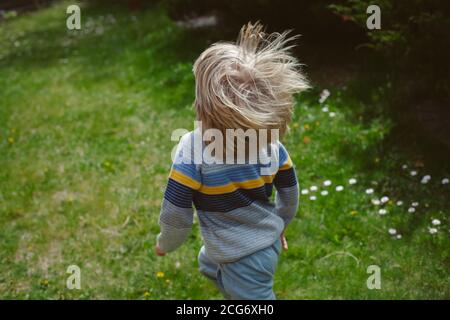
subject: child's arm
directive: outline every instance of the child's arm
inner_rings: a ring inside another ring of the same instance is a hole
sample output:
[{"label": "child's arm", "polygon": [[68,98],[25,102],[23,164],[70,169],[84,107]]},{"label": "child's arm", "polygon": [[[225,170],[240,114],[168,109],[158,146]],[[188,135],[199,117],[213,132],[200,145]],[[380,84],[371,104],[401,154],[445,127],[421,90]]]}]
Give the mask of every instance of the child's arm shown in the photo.
[{"label": "child's arm", "polygon": [[165,192],[160,214],[159,223],[161,231],[157,238],[157,254],[160,255],[175,250],[184,242],[191,230],[193,221],[193,210],[192,205],[193,199],[193,195],[196,189],[200,188],[201,177],[196,165],[192,163],[181,162],[183,155],[183,145],[180,143],[169,177],[168,183]]},{"label": "child's arm", "polygon": [[299,200],[299,188],[294,167],[290,158],[284,146],[280,144],[279,153],[280,165],[279,169],[274,178],[274,185],[277,190],[277,193],[275,202],[278,214],[284,221],[286,228],[297,212]]}]

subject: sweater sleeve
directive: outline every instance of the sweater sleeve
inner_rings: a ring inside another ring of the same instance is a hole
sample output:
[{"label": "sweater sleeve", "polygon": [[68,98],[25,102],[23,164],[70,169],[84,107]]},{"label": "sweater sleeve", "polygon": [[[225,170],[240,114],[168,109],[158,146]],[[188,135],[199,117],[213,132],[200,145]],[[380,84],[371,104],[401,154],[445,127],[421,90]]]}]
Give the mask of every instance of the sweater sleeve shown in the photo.
[{"label": "sweater sleeve", "polygon": [[187,137],[181,140],[176,152],[169,176],[167,185],[162,203],[159,220],[160,232],[157,238],[157,242],[160,248],[163,252],[171,252],[178,248],[185,240],[191,231],[193,220],[193,209],[192,205],[194,192],[201,187],[201,176],[197,165],[192,161],[192,157],[186,156],[186,152],[191,152],[191,148],[186,143]]},{"label": "sweater sleeve", "polygon": [[297,211],[299,202],[299,189],[295,169],[287,151],[280,142],[279,151],[279,163],[280,165],[274,179],[274,185],[277,191],[275,202],[276,208],[279,215],[284,221],[286,227],[294,217]]}]

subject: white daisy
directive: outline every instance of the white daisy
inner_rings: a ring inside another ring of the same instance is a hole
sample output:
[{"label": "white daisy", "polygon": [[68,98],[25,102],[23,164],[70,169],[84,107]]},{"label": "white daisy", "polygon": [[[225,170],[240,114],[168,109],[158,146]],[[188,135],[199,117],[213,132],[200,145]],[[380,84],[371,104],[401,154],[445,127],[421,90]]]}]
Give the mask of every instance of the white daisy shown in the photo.
[{"label": "white daisy", "polygon": [[439,231],[438,230],[437,228],[429,227],[428,229],[430,234],[435,234]]},{"label": "white daisy", "polygon": [[444,178],[443,180],[442,178],[442,183],[443,185],[448,184],[449,184],[449,179],[448,178]]},{"label": "white daisy", "polygon": [[330,95],[330,91],[326,89],[325,89],[321,92],[319,102],[320,103],[322,104]]},{"label": "white daisy", "polygon": [[318,190],[317,186],[311,186],[310,189],[312,192],[316,192]]},{"label": "white daisy", "polygon": [[377,199],[373,199],[371,200],[372,204],[377,205],[377,206],[381,204],[381,201]]},{"label": "white daisy", "polygon": [[338,192],[340,192],[344,190],[344,187],[340,185],[336,186],[336,189],[334,189]]},{"label": "white daisy", "polygon": [[328,112],[329,110],[328,106],[326,106],[322,108],[323,113],[324,112]]},{"label": "white daisy", "polygon": [[432,222],[433,225],[437,226],[441,224],[441,221],[437,219],[433,219]]},{"label": "white daisy", "polygon": [[385,209],[379,209],[378,213],[381,215],[383,215],[387,214],[387,210]]},{"label": "white daisy", "polygon": [[302,189],[301,194],[304,195],[308,194],[309,192],[309,190],[307,189]]},{"label": "white daisy", "polygon": [[410,172],[411,177],[412,176],[416,176],[417,175],[417,171],[414,170]]},{"label": "white daisy", "polygon": [[389,198],[386,196],[384,196],[380,199],[382,203],[385,203],[389,201]]},{"label": "white daisy", "polygon": [[407,164],[403,164],[402,167],[403,170],[405,170],[409,167],[408,166]]},{"label": "white daisy", "polygon": [[388,231],[390,235],[396,235],[397,234],[397,230],[393,228],[390,228]]},{"label": "white daisy", "polygon": [[349,182],[350,185],[356,184],[357,182],[358,181],[354,178],[350,178],[348,182]]},{"label": "white daisy", "polygon": [[396,237],[397,239],[401,239],[402,237],[402,235],[401,234],[397,234]]},{"label": "white daisy", "polygon": [[321,190],[321,195],[324,196],[328,195],[328,191],[327,190],[323,190],[322,192]]},{"label": "white daisy", "polygon": [[419,205],[419,203],[417,202],[412,202],[411,205],[413,207],[418,207]]},{"label": "white daisy", "polygon": [[397,207],[398,206],[402,206],[403,205],[403,201],[400,201],[400,200],[396,202]]},{"label": "white daisy", "polygon": [[315,201],[317,199],[316,196],[310,196],[310,200],[313,201]]},{"label": "white daisy", "polygon": [[336,113],[334,112],[330,112],[329,115],[331,117],[335,117],[336,115]]},{"label": "white daisy", "polygon": [[323,182],[323,185],[325,186],[329,186],[333,183],[329,180],[327,180]]},{"label": "white daisy", "polygon": [[413,207],[409,207],[411,208],[408,208],[408,212],[411,213],[413,213],[417,210]]},{"label": "white daisy", "polygon": [[374,191],[374,189],[370,188],[365,190],[366,194],[372,194]]}]

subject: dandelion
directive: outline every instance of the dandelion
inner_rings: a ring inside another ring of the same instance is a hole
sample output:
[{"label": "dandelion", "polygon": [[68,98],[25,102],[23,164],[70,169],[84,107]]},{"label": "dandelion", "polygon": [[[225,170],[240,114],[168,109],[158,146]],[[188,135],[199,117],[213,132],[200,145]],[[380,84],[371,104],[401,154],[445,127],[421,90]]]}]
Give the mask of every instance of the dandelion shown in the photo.
[{"label": "dandelion", "polygon": [[160,271],[156,273],[156,277],[159,278],[163,278],[165,276],[164,272],[163,272]]},{"label": "dandelion", "polygon": [[384,196],[380,199],[382,203],[385,203],[389,201],[389,198],[386,196]]},{"label": "dandelion", "polygon": [[146,297],[146,298],[150,296],[150,292],[146,291],[144,293],[144,297]]},{"label": "dandelion", "polygon": [[396,202],[397,207],[398,206],[402,206],[403,205],[403,201],[400,201],[400,200]]},{"label": "dandelion", "polygon": [[435,234],[439,231],[438,230],[437,228],[429,227],[428,230],[430,234]]},{"label": "dandelion", "polygon": [[357,210],[353,210],[349,213],[352,215],[353,215],[353,216],[358,214],[358,211]]},{"label": "dandelion", "polygon": [[338,186],[336,186],[335,190],[338,192],[340,192],[344,190],[344,187],[340,185]]},{"label": "dandelion", "polygon": [[301,192],[302,195],[307,195],[309,192],[309,190],[307,189],[302,189]]},{"label": "dandelion", "polygon": [[380,214],[378,215],[383,215],[387,214],[387,210],[383,208],[381,209],[379,209],[378,213]]},{"label": "dandelion", "polygon": [[42,280],[41,280],[40,284],[42,285],[40,286],[44,286],[46,287],[50,284],[49,283],[48,279],[44,279]]},{"label": "dandelion", "polygon": [[327,190],[323,190],[322,192],[321,190],[321,195],[324,196],[328,195],[328,191]]},{"label": "dandelion", "polygon": [[390,235],[396,235],[397,234],[397,230],[393,228],[390,228],[388,231]]},{"label": "dandelion", "polygon": [[313,186],[310,187],[310,189],[312,192],[316,192],[318,189],[318,187],[313,185]]},{"label": "dandelion", "polygon": [[365,190],[366,194],[372,194],[374,191],[374,189],[370,188]]},{"label": "dandelion", "polygon": [[371,200],[372,204],[377,205],[377,206],[381,204],[381,201],[377,199],[372,199],[372,202]]},{"label": "dandelion", "polygon": [[12,137],[8,137],[7,140],[8,144],[12,145],[14,142],[14,138]]},{"label": "dandelion", "polygon": [[432,222],[433,225],[437,226],[441,224],[441,221],[437,219],[433,219]]},{"label": "dandelion", "polygon": [[326,113],[327,112],[329,111],[329,108],[326,106],[322,108],[322,111]]},{"label": "dandelion", "polygon": [[348,182],[349,182],[350,185],[353,185],[357,183],[357,180],[354,178],[350,178]]},{"label": "dandelion", "polygon": [[444,180],[443,178],[441,183],[444,185],[449,184],[449,179],[448,178],[444,178]]},{"label": "dandelion", "polygon": [[416,176],[417,175],[417,171],[414,170],[410,172],[411,177],[412,176]]},{"label": "dandelion", "polygon": [[411,205],[413,207],[418,207],[419,205],[419,203],[417,202],[412,202]]},{"label": "dandelion", "polygon": [[313,201],[315,201],[317,199],[316,196],[310,196],[310,200]]},{"label": "dandelion", "polygon": [[329,186],[333,183],[329,180],[327,180],[323,182],[323,185],[325,186]]},{"label": "dandelion", "polygon": [[409,207],[411,208],[408,208],[408,212],[411,213],[413,213],[417,210],[413,207]]},{"label": "dandelion", "polygon": [[330,91],[326,89],[325,89],[321,92],[319,102],[320,104],[324,103],[326,99],[330,96]]}]

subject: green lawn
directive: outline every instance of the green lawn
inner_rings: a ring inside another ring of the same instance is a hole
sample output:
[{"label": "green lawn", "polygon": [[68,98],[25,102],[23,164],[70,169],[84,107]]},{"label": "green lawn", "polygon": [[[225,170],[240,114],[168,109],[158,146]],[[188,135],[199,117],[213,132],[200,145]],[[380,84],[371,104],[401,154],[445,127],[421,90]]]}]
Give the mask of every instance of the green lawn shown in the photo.
[{"label": "green lawn", "polygon": [[[218,35],[200,31],[188,31],[176,26],[161,8],[133,13],[119,8],[82,7],[82,31],[68,31],[65,26],[67,2],[0,22],[0,298],[88,299],[197,299],[222,298],[217,290],[198,273],[196,258],[201,242],[197,223],[187,242],[177,251],[161,259],[153,254],[160,203],[170,166],[171,132],[177,128],[193,128],[194,113],[192,107],[194,82],[191,70],[194,59]],[[393,123],[376,101],[382,100],[382,91],[364,104],[353,97],[351,88],[330,88],[331,95],[326,102],[330,112],[324,112],[318,101],[322,88],[318,87],[299,97],[295,117],[285,143],[295,163],[302,188],[318,186],[317,201],[310,200],[311,193],[301,196],[299,213],[287,232],[290,249],[282,254],[274,288],[279,299],[371,299],[450,298],[450,221],[448,217],[450,187],[440,183],[449,173],[447,164],[416,161],[418,149],[406,141],[393,141]],[[370,291],[366,285],[368,265],[378,265],[381,269],[382,289]],[[81,268],[81,290],[68,290],[66,268],[74,264]],[[372,201],[388,195],[389,201],[383,206],[389,212],[381,216]],[[435,235],[429,233],[433,218],[441,220]],[[408,213],[408,207],[415,201],[420,202],[415,213]],[[395,228],[402,238],[398,239],[388,233],[389,228]],[[428,184],[419,183],[424,174],[432,174]],[[332,180],[332,186],[323,187],[324,180]],[[358,179],[354,186],[347,183],[350,178]],[[344,191],[335,192],[336,185],[343,185]],[[368,188],[374,188],[374,194],[365,194]],[[410,176],[410,170],[417,170],[417,176]],[[401,199],[404,206],[395,205]],[[326,189],[329,195],[319,194]]]}]

